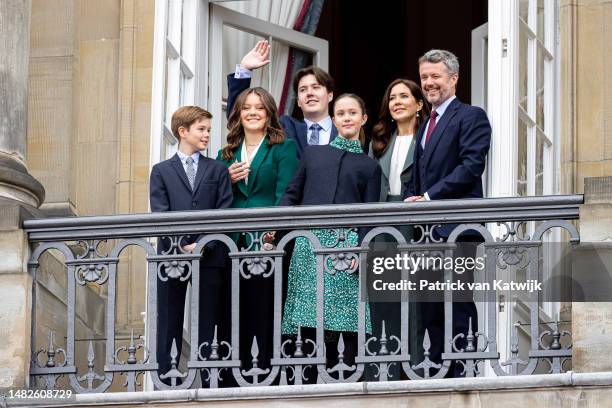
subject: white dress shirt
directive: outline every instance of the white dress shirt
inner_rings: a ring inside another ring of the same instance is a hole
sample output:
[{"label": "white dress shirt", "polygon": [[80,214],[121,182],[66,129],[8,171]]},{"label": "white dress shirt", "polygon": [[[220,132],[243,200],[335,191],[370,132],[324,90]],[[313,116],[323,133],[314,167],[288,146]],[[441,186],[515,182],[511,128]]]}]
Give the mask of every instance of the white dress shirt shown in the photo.
[{"label": "white dress shirt", "polygon": [[[251,153],[250,156],[247,149],[247,143],[246,139],[242,142],[241,157],[243,162],[247,162],[250,168],[251,163],[253,159],[256,155],[261,145],[265,138],[266,137],[263,137],[255,148]],[[244,180],[246,185],[247,183],[248,185],[248,175]]]},{"label": "white dress shirt", "polygon": [[414,135],[401,136],[397,135],[395,139],[394,147],[391,159],[389,175],[389,194],[397,196],[402,194],[402,187],[401,176],[413,136]]},{"label": "white dress shirt", "polygon": [[[330,116],[328,116],[320,122],[317,122],[321,128],[319,131],[319,138],[318,145],[325,145],[329,144],[331,136],[332,124],[332,120]],[[312,131],[310,128],[315,122],[310,121],[307,119],[303,119],[307,127],[307,142],[309,142]]]},{"label": "white dress shirt", "polygon": [[200,152],[197,152],[189,156],[179,150],[178,149],[177,154],[181,162],[186,173],[187,173],[187,168],[188,164],[186,162],[187,157],[192,157],[193,161],[193,164],[192,164],[195,175],[196,173],[197,175],[198,163],[200,155]]},{"label": "white dress shirt", "polygon": [[[438,107],[435,110],[438,115],[436,119],[436,127],[439,122],[441,118],[450,104],[457,96],[453,95],[444,102]],[[428,119],[423,135],[427,135],[427,133],[429,126],[429,121]],[[425,146],[425,137],[422,137],[421,142],[421,146],[424,150]],[[424,195],[425,200],[429,201],[431,199],[426,191]]]},{"label": "white dress shirt", "polygon": [[[457,96],[453,95],[434,110],[437,112],[436,125],[436,127],[441,118],[450,104],[456,97]],[[429,127],[429,123],[430,121],[428,120],[425,128],[424,131],[423,135],[427,135],[427,132]],[[421,142],[421,147],[424,148],[425,146],[425,137],[422,137]]]}]

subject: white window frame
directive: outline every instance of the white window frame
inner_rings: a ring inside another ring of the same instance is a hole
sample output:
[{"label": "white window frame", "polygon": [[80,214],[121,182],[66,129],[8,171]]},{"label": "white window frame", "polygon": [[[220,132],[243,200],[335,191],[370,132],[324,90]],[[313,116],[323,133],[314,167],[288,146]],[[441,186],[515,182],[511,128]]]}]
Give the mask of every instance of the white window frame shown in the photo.
[{"label": "white window frame", "polygon": [[[537,55],[537,0],[529,0],[528,22],[519,22],[519,0],[502,1],[490,0],[488,26],[488,84],[503,84],[503,86],[489,86],[487,90],[487,111],[493,130],[489,160],[490,172],[489,195],[495,197],[517,196],[518,164],[518,121],[519,115],[529,123],[527,139],[527,195],[534,195],[536,183],[536,138],[537,126],[536,105]],[[543,132],[548,138],[549,148],[543,150],[543,194],[559,194],[560,143],[559,126],[559,7],[558,0],[543,0],[546,8],[544,27],[544,47],[553,59],[545,62],[544,77],[544,116],[545,120]],[[498,349],[505,360],[510,354],[510,334],[515,320],[527,318],[522,300],[502,299],[498,313]],[[528,78],[527,93],[527,110],[521,109],[519,101],[519,64],[526,64]],[[528,61],[520,61],[520,30],[528,27]],[[542,318],[557,318],[559,303],[548,302],[540,311]],[[559,243],[560,231],[551,231],[548,240]],[[491,226],[492,233],[497,236],[504,227]],[[491,375],[490,370],[485,369],[485,375]],[[529,227],[528,233],[533,233],[533,226]]]},{"label": "white window frame", "polygon": [[[206,84],[201,82],[207,78],[207,40],[202,22],[208,20],[208,0],[156,0],[155,7],[152,85],[151,112],[150,165],[166,159],[176,152],[178,143],[171,130],[171,115],[180,106],[198,104],[198,101],[206,101]],[[204,53],[197,53],[201,49]]]},{"label": "white window frame", "polygon": [[[225,77],[227,73],[222,71],[223,47],[223,26],[226,25],[245,32],[268,39],[270,45],[275,41],[280,41],[285,44],[313,54],[313,64],[327,71],[328,67],[328,41],[246,15],[215,4],[210,4],[210,27],[209,36],[210,40],[209,61],[209,74],[210,80],[208,105],[213,117],[217,119],[212,128],[211,137],[209,144],[209,155],[214,155],[225,143],[225,137],[226,131],[220,126],[222,117],[225,113],[223,107],[223,87],[227,86]],[[269,78],[269,84],[274,79]]]}]

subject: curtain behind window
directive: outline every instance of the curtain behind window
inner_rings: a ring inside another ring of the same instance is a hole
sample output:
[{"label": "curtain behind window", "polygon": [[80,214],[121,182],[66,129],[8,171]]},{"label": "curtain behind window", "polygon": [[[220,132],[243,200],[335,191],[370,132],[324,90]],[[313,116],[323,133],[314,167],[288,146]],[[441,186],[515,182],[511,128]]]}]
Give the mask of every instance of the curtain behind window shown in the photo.
[{"label": "curtain behind window", "polygon": [[[305,2],[310,0],[252,0],[250,1],[238,1],[218,3],[224,7],[263,20],[289,28],[293,28]],[[289,58],[289,47],[276,41],[272,45],[270,69],[272,70],[272,83],[268,84],[267,69],[259,69],[253,72],[252,84],[267,88],[279,104],[283,93]],[[230,28],[224,28],[224,43],[233,45],[225,47],[223,57],[224,70],[228,73],[233,72],[236,64],[240,62],[241,58],[253,47],[259,38],[250,34]]]}]

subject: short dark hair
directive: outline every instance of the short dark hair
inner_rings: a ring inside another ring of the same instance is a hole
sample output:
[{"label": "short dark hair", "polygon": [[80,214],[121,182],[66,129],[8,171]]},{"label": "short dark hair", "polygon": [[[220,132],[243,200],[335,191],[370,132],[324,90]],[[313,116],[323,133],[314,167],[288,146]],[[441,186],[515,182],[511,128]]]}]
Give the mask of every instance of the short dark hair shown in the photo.
[{"label": "short dark hair", "polygon": [[293,82],[293,89],[296,94],[298,93],[298,89],[299,81],[305,76],[309,75],[313,75],[316,79],[318,83],[326,88],[328,92],[334,92],[334,81],[330,74],[318,67],[314,66],[310,66],[301,69],[296,73]]},{"label": "short dark hair", "polygon": [[173,134],[177,139],[180,142],[179,128],[182,127],[189,129],[189,127],[197,121],[207,119],[212,119],[212,114],[206,110],[198,106],[184,106],[177,109],[173,114],[171,120],[171,129]]}]

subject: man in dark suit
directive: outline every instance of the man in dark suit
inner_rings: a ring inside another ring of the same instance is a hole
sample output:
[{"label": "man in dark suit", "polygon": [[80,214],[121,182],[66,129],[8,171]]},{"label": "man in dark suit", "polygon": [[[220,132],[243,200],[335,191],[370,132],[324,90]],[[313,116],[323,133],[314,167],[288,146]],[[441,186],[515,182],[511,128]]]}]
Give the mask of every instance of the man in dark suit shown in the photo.
[{"label": "man in dark suit", "polygon": [[[150,179],[150,204],[152,212],[218,209],[231,207],[233,196],[228,171],[222,163],[201,155],[200,151],[205,149],[209,140],[212,114],[197,106],[185,106],[180,108],[173,114],[171,125],[173,134],[179,141],[178,151],[173,157],[157,164],[152,169]],[[218,341],[230,339],[230,322],[229,309],[230,291],[226,246],[212,241],[205,247],[200,263],[200,271],[191,271],[200,275],[199,308],[199,344],[205,341],[210,343],[214,334],[214,326],[218,325]],[[158,280],[157,317],[157,359],[159,366],[159,373],[165,383],[170,384],[170,379],[162,377],[171,369],[171,348],[175,340],[179,357],[181,352],[185,298],[189,279],[181,280],[187,269],[182,269],[182,276],[173,275],[171,268],[162,268],[161,274],[168,280]],[[158,239],[158,253],[189,253],[196,247],[198,236],[184,236],[179,243],[181,250],[172,248],[169,241],[177,237],[167,237]],[[199,347],[193,343],[190,347]]]},{"label": "man in dark suit", "polygon": [[[306,145],[325,145],[332,141],[337,135],[337,130],[333,123],[329,114],[329,104],[333,98],[334,81],[328,73],[317,67],[311,66],[299,70],[293,79],[293,88],[297,98],[297,103],[302,112],[305,119],[301,120],[285,115],[280,116],[281,124],[287,136],[296,142],[299,159]],[[252,50],[244,56],[240,63],[236,67],[236,72],[228,76],[228,90],[227,113],[231,112],[235,99],[239,94],[250,86],[251,78],[251,71],[263,67],[269,63],[269,45],[267,41],[263,40],[258,42]]]},{"label": "man in dark suit", "polygon": [[[458,58],[447,50],[430,50],[419,59],[419,71],[422,89],[427,99],[432,105],[431,116],[418,128],[411,180],[405,185],[404,199],[409,202],[428,200],[471,198],[483,198],[482,175],[485,168],[485,161],[490,145],[491,127],[485,112],[480,108],[462,103],[455,96],[459,72]],[[432,360],[439,363],[443,348],[444,328],[444,312],[442,303],[422,303],[422,315],[424,328],[428,329],[432,344],[430,351]],[[453,336],[459,333],[467,334],[468,322],[471,316],[473,330],[476,331],[476,309],[473,301],[453,303]],[[448,224],[434,230],[434,237],[447,239],[456,225]],[[467,242],[477,242],[481,240],[479,236],[468,233],[462,235],[460,241]],[[475,244],[468,248],[464,243],[461,255],[475,257]],[[448,374],[458,377],[463,369],[455,363]]]}]

